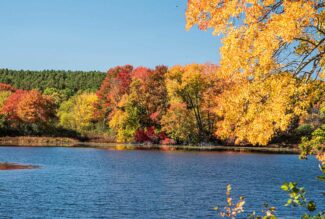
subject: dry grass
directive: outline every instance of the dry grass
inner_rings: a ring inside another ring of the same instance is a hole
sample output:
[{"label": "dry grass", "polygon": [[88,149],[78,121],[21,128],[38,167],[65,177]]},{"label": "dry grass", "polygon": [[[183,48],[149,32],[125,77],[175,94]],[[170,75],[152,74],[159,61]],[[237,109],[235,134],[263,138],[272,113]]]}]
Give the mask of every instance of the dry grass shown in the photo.
[{"label": "dry grass", "polygon": [[75,139],[70,138],[58,137],[35,137],[24,136],[20,137],[1,137],[0,140],[0,145],[3,146],[64,146],[71,147],[77,145],[78,145],[79,141]]}]

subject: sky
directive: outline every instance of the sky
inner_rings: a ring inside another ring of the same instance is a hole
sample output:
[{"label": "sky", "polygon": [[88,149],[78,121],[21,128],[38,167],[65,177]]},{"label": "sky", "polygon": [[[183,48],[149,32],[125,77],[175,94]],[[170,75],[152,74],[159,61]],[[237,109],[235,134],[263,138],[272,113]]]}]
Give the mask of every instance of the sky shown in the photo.
[{"label": "sky", "polygon": [[218,63],[220,40],[209,32],[199,31],[196,26],[189,31],[185,31],[185,12],[187,0],[27,0],[0,0],[0,68],[37,70],[50,69],[73,70],[95,70],[104,71],[117,65],[131,64],[135,66],[143,66],[152,67],[163,64],[169,66],[177,64],[204,63]]}]

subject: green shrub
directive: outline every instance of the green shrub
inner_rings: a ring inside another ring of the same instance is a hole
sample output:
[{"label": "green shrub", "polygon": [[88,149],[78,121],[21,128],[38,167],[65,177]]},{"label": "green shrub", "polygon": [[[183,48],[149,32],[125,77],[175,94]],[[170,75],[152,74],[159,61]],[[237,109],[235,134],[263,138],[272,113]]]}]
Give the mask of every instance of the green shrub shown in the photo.
[{"label": "green shrub", "polygon": [[313,131],[313,126],[309,124],[303,124],[301,125],[297,128],[296,128],[294,132],[296,134],[294,135],[303,136],[311,136],[311,134]]}]

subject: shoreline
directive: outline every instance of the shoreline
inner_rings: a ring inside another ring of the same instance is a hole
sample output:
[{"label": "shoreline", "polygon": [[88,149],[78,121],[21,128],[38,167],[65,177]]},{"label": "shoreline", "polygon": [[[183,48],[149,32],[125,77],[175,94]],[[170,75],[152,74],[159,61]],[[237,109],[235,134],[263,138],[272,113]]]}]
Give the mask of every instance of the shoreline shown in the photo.
[{"label": "shoreline", "polygon": [[103,143],[88,141],[90,142],[83,142],[76,139],[71,138],[51,137],[30,137],[25,136],[21,137],[0,137],[0,147],[58,147],[81,148],[91,148],[113,150],[150,150],[173,151],[190,151],[213,152],[232,152],[255,153],[284,154],[299,154],[300,150],[296,145],[292,145],[282,146],[276,144],[265,146],[235,146],[213,145],[206,146],[206,145],[201,146],[199,145],[170,145],[148,144],[120,143]]}]

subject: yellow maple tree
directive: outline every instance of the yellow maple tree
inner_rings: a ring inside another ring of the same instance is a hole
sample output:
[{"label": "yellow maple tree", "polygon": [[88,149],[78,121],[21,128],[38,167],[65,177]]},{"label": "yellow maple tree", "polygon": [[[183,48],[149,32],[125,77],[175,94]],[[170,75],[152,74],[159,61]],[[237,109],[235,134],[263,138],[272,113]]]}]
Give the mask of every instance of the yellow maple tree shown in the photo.
[{"label": "yellow maple tree", "polygon": [[318,97],[324,95],[324,90],[319,82],[317,86],[309,79],[321,79],[324,74],[325,23],[324,1],[311,1],[267,0],[263,1],[251,0],[240,1],[236,0],[225,1],[221,0],[189,0],[186,13],[186,28],[189,29],[196,24],[201,30],[213,29],[213,34],[220,34],[222,45],[220,49],[221,56],[220,65],[221,76],[232,84],[222,94],[216,96],[218,105],[215,110],[219,116],[216,133],[218,137],[238,143],[247,143],[265,145],[271,141],[274,136],[288,129],[296,117],[305,114]]},{"label": "yellow maple tree", "polygon": [[86,93],[86,92],[77,95],[62,103],[58,111],[59,122],[62,127],[74,130],[81,131],[81,132],[90,129],[94,120],[94,113],[96,109],[95,104],[98,100],[97,94],[93,93]]},{"label": "yellow maple tree", "polygon": [[[174,105],[179,106],[172,108],[175,110],[169,110],[169,115],[173,112],[184,112],[184,104],[188,111],[192,113],[195,120],[193,129],[197,130],[197,137],[199,141],[210,138],[214,131],[214,124],[216,117],[213,109],[215,104],[214,97],[221,92],[222,87],[219,85],[218,66],[210,64],[191,64],[183,66],[177,65],[169,69],[166,76],[166,84],[170,105]],[[182,113],[176,113],[180,115]]]},{"label": "yellow maple tree", "polygon": [[246,143],[265,145],[279,132],[285,132],[296,118],[307,111],[304,105],[296,104],[300,99],[300,90],[297,88],[298,80],[290,74],[273,75],[264,81],[255,80],[249,81],[244,80],[237,84],[233,84],[232,88],[227,90],[217,97],[217,101],[218,105],[215,110],[219,118],[217,125],[217,129],[216,133],[220,138],[237,144]]},{"label": "yellow maple tree", "polygon": [[325,62],[324,56],[325,36],[325,13],[324,9],[325,5],[323,1],[313,0],[304,1],[276,0],[267,0],[263,1],[253,0],[231,0],[227,1],[221,0],[189,0],[186,13],[187,29],[197,24],[202,30],[213,29],[213,34],[222,34],[221,60],[220,62],[222,71],[230,75],[239,73],[248,76],[259,77],[269,74],[288,71],[298,75],[305,75],[308,79],[312,76],[316,77],[323,74],[323,69]]}]

